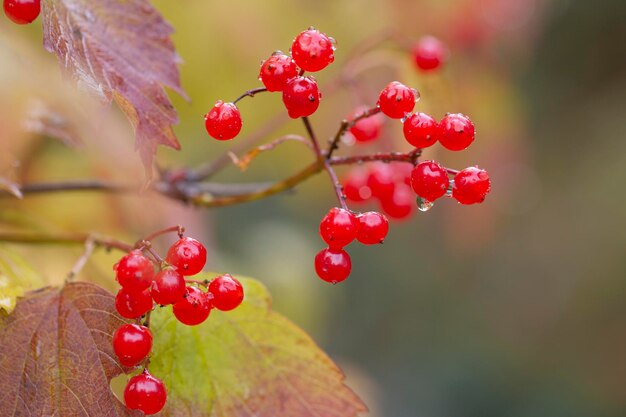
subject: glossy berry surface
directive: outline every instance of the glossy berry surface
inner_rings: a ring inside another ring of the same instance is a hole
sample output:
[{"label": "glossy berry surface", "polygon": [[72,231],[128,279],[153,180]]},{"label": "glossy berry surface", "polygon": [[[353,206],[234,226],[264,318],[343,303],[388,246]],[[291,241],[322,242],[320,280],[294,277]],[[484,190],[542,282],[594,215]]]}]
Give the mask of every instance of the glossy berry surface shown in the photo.
[{"label": "glossy berry surface", "polygon": [[195,275],[202,271],[206,263],[207,253],[206,249],[202,243],[190,237],[184,237],[175,242],[169,249],[165,260],[179,271],[182,275],[187,276]]},{"label": "glossy berry surface", "polygon": [[138,292],[144,290],[150,286],[154,278],[154,269],[151,261],[138,250],[133,250],[122,258],[114,267],[116,274],[116,278],[118,282],[122,287],[131,292]]},{"label": "glossy berry surface", "polygon": [[205,126],[208,134],[212,137],[218,140],[230,140],[237,136],[241,130],[242,126],[242,121],[240,112],[236,105],[232,103],[226,103],[220,100],[219,100],[209,112],[205,116]]},{"label": "glossy berry surface", "polygon": [[403,183],[400,183],[395,186],[393,193],[390,197],[381,200],[381,206],[383,211],[391,218],[398,220],[406,219],[412,215],[416,207],[415,198],[410,186]]},{"label": "glossy berry surface", "polygon": [[445,194],[449,186],[449,179],[447,173],[443,167],[434,161],[425,161],[418,164],[413,170],[411,176],[411,185],[416,194],[427,201],[432,202],[441,197]]},{"label": "glossy berry surface", "polygon": [[161,271],[156,275],[154,283],[151,290],[151,294],[154,302],[160,305],[167,305],[176,303],[182,300],[186,292],[186,284],[183,275],[176,269],[167,268]]},{"label": "glossy berry surface", "polygon": [[265,61],[261,66],[259,77],[267,90],[271,92],[279,91],[283,90],[288,80],[297,76],[298,74],[298,69],[295,62],[291,57],[280,52],[276,52]]},{"label": "glossy berry surface", "polygon": [[400,119],[404,117],[414,109],[416,101],[418,100],[419,96],[416,90],[410,88],[399,82],[395,81],[389,84],[381,91],[378,102],[378,106],[384,114],[391,118]]},{"label": "glossy berry surface", "polygon": [[151,375],[147,370],[140,374],[135,376],[130,379],[125,389],[124,394],[125,405],[130,409],[142,411],[144,414],[149,415],[155,414],[162,410],[166,402],[167,395],[165,386],[162,381]]},{"label": "glossy berry surface", "polygon": [[282,99],[290,117],[295,118],[311,116],[319,107],[321,97],[316,80],[309,77],[298,76],[291,79],[287,82],[283,91]]},{"label": "glossy berry surface", "polygon": [[310,29],[300,33],[294,40],[291,49],[291,53],[297,65],[305,71],[314,72],[322,70],[334,61],[334,41],[326,35],[315,29]]},{"label": "glossy berry surface", "polygon": [[480,169],[477,167],[469,167],[459,172],[454,178],[454,183],[452,191],[452,196],[459,202],[466,205],[480,203],[484,201],[491,188],[490,178],[487,171]]},{"label": "glossy berry surface", "polygon": [[15,23],[20,24],[26,24],[31,23],[40,15],[40,0],[4,0],[3,7],[6,16]]},{"label": "glossy berry surface", "polygon": [[351,260],[349,254],[343,250],[326,248],[318,253],[315,258],[315,269],[318,276],[323,280],[334,284],[344,281],[349,276],[351,269]]},{"label": "glossy berry surface", "polygon": [[125,324],[116,330],[113,336],[113,348],[121,364],[128,367],[135,366],[146,358],[152,349],[153,338],[151,332],[147,327],[136,324]]},{"label": "glossy berry surface", "polygon": [[336,248],[340,249],[351,243],[356,237],[358,226],[358,220],[354,213],[345,209],[336,207],[331,209],[322,220],[320,224],[320,234],[323,240],[332,248]]},{"label": "glossy berry surface", "polygon": [[358,217],[359,225],[357,235],[357,239],[360,243],[368,245],[384,243],[383,242],[387,235],[389,229],[388,220],[383,214],[376,212],[367,212],[359,215]]},{"label": "glossy berry surface", "polygon": [[153,305],[152,298],[148,289],[135,293],[129,292],[123,288],[118,291],[118,292],[115,298],[115,304],[117,312],[124,318],[133,319],[138,318],[142,316],[152,309]]},{"label": "glossy berry surface", "polygon": [[469,118],[462,114],[448,114],[439,123],[437,132],[437,137],[442,146],[453,151],[460,151],[466,149],[475,140],[475,127]]},{"label": "glossy berry surface", "polygon": [[433,71],[439,69],[446,61],[448,57],[448,50],[445,44],[437,38],[431,36],[427,36],[420,39],[413,49],[412,53],[416,66],[423,71]]},{"label": "glossy berry surface", "polygon": [[212,301],[212,305],[219,310],[224,311],[229,311],[238,307],[242,302],[244,298],[244,292],[242,284],[228,273],[217,277],[210,282],[208,289],[209,293],[213,296]]},{"label": "glossy berry surface", "polygon": [[[379,113],[359,120],[349,129],[349,131],[355,139],[356,142],[363,143],[369,142],[377,139],[380,137],[384,121],[383,117]],[[369,109],[363,106],[356,109],[351,116],[350,121]]]},{"label": "glossy berry surface", "polygon": [[175,316],[181,323],[192,326],[197,325],[205,321],[208,317],[212,306],[210,296],[196,287],[190,286],[186,288],[186,293],[183,300],[173,305],[173,312]]},{"label": "glossy berry surface", "polygon": [[413,114],[404,122],[403,129],[404,137],[408,143],[417,148],[426,148],[432,146],[437,140],[437,128],[438,124],[436,120],[427,114],[418,112],[418,113]]},{"label": "glossy berry surface", "polygon": [[349,171],[343,180],[343,191],[347,200],[356,203],[365,201],[371,197],[372,195],[371,189],[367,185],[367,181],[369,176],[369,172],[366,168],[357,167]]}]

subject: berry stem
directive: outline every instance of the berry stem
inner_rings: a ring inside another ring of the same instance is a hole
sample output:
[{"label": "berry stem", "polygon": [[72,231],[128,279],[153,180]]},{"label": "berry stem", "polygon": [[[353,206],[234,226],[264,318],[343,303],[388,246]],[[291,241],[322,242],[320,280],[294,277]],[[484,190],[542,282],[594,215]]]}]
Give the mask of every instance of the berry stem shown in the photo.
[{"label": "berry stem", "polygon": [[410,163],[414,165],[417,161],[422,151],[421,149],[415,149],[407,153],[394,152],[384,153],[377,153],[369,155],[361,155],[341,157],[332,157],[329,161],[331,165],[350,165],[376,161],[388,163],[391,162],[403,162]]},{"label": "berry stem", "polygon": [[313,145],[318,161],[322,161],[323,167],[329,175],[339,202],[342,208],[348,210],[348,207],[343,192],[343,188],[334,170],[331,165],[328,157],[324,157],[319,145],[318,141],[308,117],[303,117],[302,120],[305,126],[306,130]]},{"label": "berry stem", "polygon": [[174,232],[178,234],[179,238],[182,238],[185,231],[185,227],[181,225],[177,225],[160,230],[153,233],[141,239],[136,242],[135,247],[141,246],[146,242],[150,242],[156,238],[163,235]]},{"label": "berry stem", "polygon": [[461,171],[453,169],[444,167],[445,171],[450,175],[454,176],[458,174]]},{"label": "berry stem", "polygon": [[243,98],[248,97],[254,97],[257,93],[267,92],[267,88],[263,87],[259,87],[252,89],[248,90],[235,99],[232,103],[235,104],[243,99]]},{"label": "berry stem", "polygon": [[73,281],[74,279],[80,272],[84,267],[91,256],[96,246],[92,237],[88,237],[84,242],[85,248],[83,253],[80,257],[76,262],[68,274],[66,278],[66,283]]},{"label": "berry stem", "polygon": [[380,109],[378,107],[374,107],[367,110],[352,119],[351,121],[345,120],[342,121],[338,130],[332,140],[330,141],[328,150],[326,155],[326,159],[330,159],[335,150],[337,150],[339,146],[339,143],[344,134],[359,121],[377,114],[380,113]]}]

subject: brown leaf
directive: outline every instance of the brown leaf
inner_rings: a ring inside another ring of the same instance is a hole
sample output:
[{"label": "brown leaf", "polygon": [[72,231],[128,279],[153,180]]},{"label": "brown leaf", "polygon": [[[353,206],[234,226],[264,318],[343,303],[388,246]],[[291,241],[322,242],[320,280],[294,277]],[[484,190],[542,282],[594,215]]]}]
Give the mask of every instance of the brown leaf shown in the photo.
[{"label": "brown leaf", "polygon": [[50,51],[56,53],[61,64],[72,73],[79,83],[96,91],[108,101],[115,100],[134,126],[136,135],[136,145],[150,177],[152,160],[158,144],[165,145],[177,149],[181,148],[171,127],[178,122],[178,116],[164,89],[164,85],[184,96],[177,65],[179,60],[170,37],[173,30],[152,5],[146,0],[44,0],[42,7],[44,35],[44,46]]},{"label": "brown leaf", "polygon": [[5,417],[39,416],[72,417],[137,417],[143,414],[128,410],[112,393],[109,384],[110,379],[124,371],[116,361],[111,345],[111,336],[115,329],[125,322],[114,313],[114,297],[100,287],[86,283],[71,283],[61,289],[47,288],[31,293],[19,302],[11,315],[0,314],[0,416]]},{"label": "brown leaf", "polygon": [[83,144],[75,126],[61,113],[55,110],[50,104],[40,100],[35,100],[29,106],[28,113],[24,122],[24,127],[26,131],[40,135],[43,135],[58,140],[65,145],[71,147],[77,147]]}]

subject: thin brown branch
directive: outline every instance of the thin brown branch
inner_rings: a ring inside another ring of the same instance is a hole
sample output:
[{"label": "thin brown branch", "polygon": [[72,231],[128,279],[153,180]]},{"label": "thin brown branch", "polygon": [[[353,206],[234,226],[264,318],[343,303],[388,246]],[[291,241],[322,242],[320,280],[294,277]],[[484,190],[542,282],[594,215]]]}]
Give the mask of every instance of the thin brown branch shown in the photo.
[{"label": "thin brown branch", "polygon": [[133,250],[133,246],[118,240],[112,238],[104,237],[94,234],[65,234],[60,235],[37,233],[22,233],[0,232],[0,242],[20,244],[51,245],[49,244],[68,245],[85,245],[86,242],[91,241],[95,247],[102,247],[109,250],[116,249],[125,252],[129,252]]},{"label": "thin brown branch", "polygon": [[231,103],[235,104],[241,100],[246,97],[254,97],[256,94],[269,91],[264,87],[258,87],[260,88],[256,88],[248,90],[242,94]]}]

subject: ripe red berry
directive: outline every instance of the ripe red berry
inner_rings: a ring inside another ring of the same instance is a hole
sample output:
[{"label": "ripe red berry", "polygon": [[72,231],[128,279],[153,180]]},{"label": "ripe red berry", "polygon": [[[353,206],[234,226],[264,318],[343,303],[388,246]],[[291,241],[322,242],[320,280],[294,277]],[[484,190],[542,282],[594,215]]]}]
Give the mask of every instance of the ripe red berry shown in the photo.
[{"label": "ripe red berry", "polygon": [[419,40],[413,49],[412,52],[415,62],[418,68],[423,71],[431,71],[440,68],[446,61],[448,57],[448,52],[447,48],[443,42],[436,38],[431,36],[425,36]]},{"label": "ripe red berry", "polygon": [[297,76],[298,74],[298,69],[294,60],[289,56],[279,51],[277,51],[268,58],[261,66],[259,77],[268,91],[273,92],[283,90],[288,80]]},{"label": "ripe red berry", "polygon": [[174,304],[182,300],[186,292],[186,284],[183,275],[176,269],[167,268],[161,271],[157,274],[151,290],[151,294],[154,301],[160,305],[165,305]]},{"label": "ripe red berry", "polygon": [[130,367],[136,365],[146,358],[152,348],[153,338],[151,332],[147,327],[136,324],[125,324],[116,330],[113,336],[113,347],[114,351],[118,357],[121,364]]},{"label": "ripe red berry", "polygon": [[471,204],[480,203],[484,201],[487,194],[489,193],[491,185],[488,172],[477,167],[469,167],[459,172],[454,178],[454,182],[452,192],[452,196],[459,202],[466,205]]},{"label": "ripe red berry", "polygon": [[205,321],[208,317],[212,306],[210,295],[195,287],[190,286],[186,288],[186,293],[183,300],[173,305],[173,312],[176,318],[182,323],[190,326],[197,325]]},{"label": "ripe red berry", "polygon": [[349,171],[343,181],[343,191],[348,201],[355,202],[362,202],[370,198],[372,195],[371,189],[367,185],[369,174],[368,169],[357,167]]},{"label": "ripe red berry", "polygon": [[356,237],[358,226],[358,221],[356,217],[351,211],[341,208],[336,207],[331,209],[322,220],[320,224],[320,234],[323,240],[332,248],[340,249],[351,243]]},{"label": "ripe red berry", "polygon": [[242,127],[242,121],[240,112],[236,105],[232,103],[225,103],[219,99],[212,109],[205,116],[205,126],[207,131],[210,136],[218,140],[228,140],[232,139],[238,135]]},{"label": "ripe red berry", "polygon": [[283,90],[282,99],[290,117],[293,118],[306,117],[311,115],[318,109],[321,97],[316,80],[311,77],[298,76],[288,80]]},{"label": "ripe red berry", "polygon": [[123,288],[118,291],[115,300],[116,311],[124,318],[133,319],[138,318],[142,316],[152,309],[153,305],[152,298],[148,289],[138,292],[129,292]]},{"label": "ripe red berry", "polygon": [[404,122],[403,129],[404,136],[408,143],[417,148],[426,148],[432,146],[437,140],[437,124],[436,120],[427,114],[418,112],[412,115]]},{"label": "ripe red berry", "polygon": [[357,235],[357,240],[363,244],[369,245],[382,243],[386,237],[389,229],[387,218],[383,214],[376,212],[367,212],[361,214],[358,216],[359,224]]},{"label": "ripe red berry", "polygon": [[202,271],[206,263],[207,254],[206,249],[200,242],[192,238],[184,237],[175,242],[169,249],[166,257],[166,261],[177,269],[182,275],[187,276],[195,275]]},{"label": "ripe red berry", "polygon": [[445,194],[449,186],[449,179],[447,173],[443,167],[434,161],[425,161],[418,164],[413,170],[411,177],[411,185],[416,194],[429,202],[433,202]]},{"label": "ripe red berry", "polygon": [[414,109],[416,101],[419,99],[419,93],[415,90],[406,86],[399,82],[395,81],[390,83],[381,91],[378,102],[378,106],[384,114],[391,118],[400,119],[404,117]]},{"label": "ripe red berry", "polygon": [[229,311],[234,309],[240,305],[244,298],[244,292],[242,284],[229,274],[227,274],[214,278],[210,283],[208,289],[209,293],[213,296],[212,301],[212,305],[219,310],[224,311]]},{"label": "ripe red berry", "polygon": [[313,72],[320,71],[334,61],[334,52],[335,48],[333,39],[317,30],[312,28],[300,33],[294,40],[291,49],[291,53],[295,61],[300,68],[306,71]]},{"label": "ripe red berry", "polygon": [[40,15],[40,0],[4,0],[4,11],[7,17],[15,23],[20,24],[27,24],[32,22]]},{"label": "ripe red berry", "polygon": [[388,198],[393,194],[397,178],[391,165],[381,162],[375,163],[370,166],[369,173],[367,181],[367,185],[371,191],[372,195],[380,200]]},{"label": "ripe red berry", "polygon": [[475,127],[469,118],[462,114],[448,114],[439,122],[437,133],[437,138],[442,145],[446,148],[453,151],[458,151],[466,149],[475,140]]},{"label": "ripe red berry", "polygon": [[146,369],[144,372],[131,378],[126,387],[124,393],[124,399],[127,408],[141,411],[147,415],[155,414],[162,410],[166,402],[167,395],[165,386],[163,382],[150,374]]},{"label": "ripe red berry", "polygon": [[154,278],[154,269],[151,261],[139,250],[133,250],[122,258],[114,267],[116,274],[116,278],[121,286],[130,292],[138,292],[144,290],[150,286]]},{"label": "ripe red berry", "polygon": [[326,248],[318,253],[315,258],[315,269],[318,276],[323,280],[334,284],[344,281],[349,276],[351,269],[351,260],[349,254],[343,250]]},{"label": "ripe red berry", "polygon": [[410,187],[403,183],[398,183],[395,187],[392,195],[381,200],[381,206],[384,212],[390,217],[397,220],[401,220],[410,217],[413,213],[416,206],[414,194],[412,192]]},{"label": "ripe red berry", "polygon": [[[383,126],[384,120],[381,114],[374,114],[374,115],[358,120],[349,130],[357,142],[363,143],[373,141],[380,137],[381,131]],[[364,106],[360,106],[354,111],[350,117],[351,120],[368,110],[368,107]]]}]

